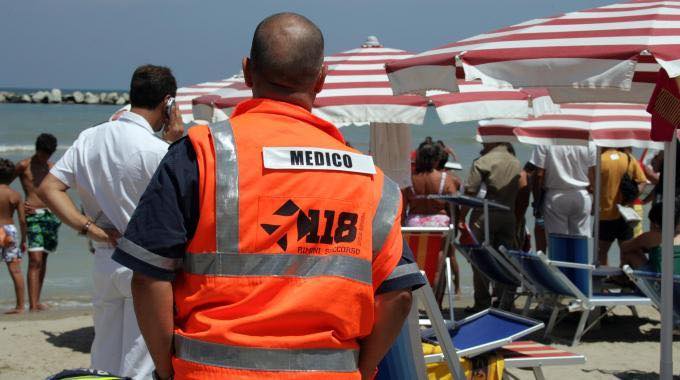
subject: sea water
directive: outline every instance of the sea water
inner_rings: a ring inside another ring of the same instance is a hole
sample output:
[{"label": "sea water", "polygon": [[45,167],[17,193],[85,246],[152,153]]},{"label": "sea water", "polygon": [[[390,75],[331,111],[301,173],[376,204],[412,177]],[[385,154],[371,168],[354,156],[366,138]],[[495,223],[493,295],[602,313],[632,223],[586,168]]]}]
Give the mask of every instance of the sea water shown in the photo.
[{"label": "sea water", "polygon": [[[56,162],[77,137],[82,130],[105,121],[117,110],[118,106],[92,105],[0,104],[0,157],[8,158],[16,162],[33,154],[35,138],[43,131],[57,136],[59,147],[52,160]],[[43,298],[53,306],[68,307],[87,305],[90,301],[92,285],[91,275],[92,257],[87,248],[87,241],[72,229],[63,225],[59,232],[59,246],[55,253],[49,256],[43,294]],[[432,136],[434,140],[442,140],[456,151],[463,170],[456,173],[464,179],[474,158],[478,157],[481,146],[475,139],[477,123],[472,122],[441,125],[435,112],[429,109],[424,124],[412,127],[412,139],[414,148],[428,136]],[[349,126],[341,129],[347,140],[356,148],[367,153],[369,145],[369,128],[364,126]],[[0,310],[12,306],[14,302],[13,286],[6,269],[0,267]],[[458,259],[461,269],[461,282],[463,293],[471,294],[472,289],[471,268],[459,254]],[[532,147],[519,144],[514,144],[518,158],[522,164],[528,160]],[[79,201],[75,191],[68,191],[77,205]],[[21,192],[20,184],[16,180],[11,186]],[[527,226],[533,227],[533,218],[528,214]],[[22,265],[25,272],[28,261],[26,257]]]}]

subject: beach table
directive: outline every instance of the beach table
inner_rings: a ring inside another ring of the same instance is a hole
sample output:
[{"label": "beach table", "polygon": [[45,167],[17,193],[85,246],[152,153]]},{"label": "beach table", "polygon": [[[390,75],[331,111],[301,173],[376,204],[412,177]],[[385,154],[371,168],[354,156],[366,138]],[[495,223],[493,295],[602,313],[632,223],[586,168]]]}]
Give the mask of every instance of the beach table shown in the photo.
[{"label": "beach table", "polygon": [[[536,379],[541,380],[546,379],[541,368],[546,366],[567,365],[578,365],[585,364],[586,360],[584,355],[573,353],[532,341],[517,341],[502,347],[498,352],[504,359],[505,370],[515,368],[532,370]],[[515,377],[506,371],[503,376],[509,378]]]}]

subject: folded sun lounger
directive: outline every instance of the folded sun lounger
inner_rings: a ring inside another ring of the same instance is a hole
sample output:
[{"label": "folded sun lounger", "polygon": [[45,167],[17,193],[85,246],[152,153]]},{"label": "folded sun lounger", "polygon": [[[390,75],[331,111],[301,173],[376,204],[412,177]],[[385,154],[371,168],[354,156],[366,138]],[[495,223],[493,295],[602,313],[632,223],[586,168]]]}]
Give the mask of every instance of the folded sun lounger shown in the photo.
[{"label": "folded sun lounger", "polygon": [[[494,350],[543,328],[544,324],[538,321],[496,309],[487,309],[456,322],[447,323],[450,336],[459,357],[473,357]],[[422,336],[425,341],[438,344],[438,339],[431,328],[422,332]],[[426,363],[441,361],[442,355],[436,354],[425,358]]]},{"label": "folded sun lounger", "polygon": [[498,352],[504,359],[504,365],[506,369],[518,368],[532,370],[536,379],[541,380],[545,379],[542,368],[546,366],[565,365],[578,365],[585,364],[586,360],[584,355],[572,353],[539,343],[532,341],[517,341],[502,347]]}]

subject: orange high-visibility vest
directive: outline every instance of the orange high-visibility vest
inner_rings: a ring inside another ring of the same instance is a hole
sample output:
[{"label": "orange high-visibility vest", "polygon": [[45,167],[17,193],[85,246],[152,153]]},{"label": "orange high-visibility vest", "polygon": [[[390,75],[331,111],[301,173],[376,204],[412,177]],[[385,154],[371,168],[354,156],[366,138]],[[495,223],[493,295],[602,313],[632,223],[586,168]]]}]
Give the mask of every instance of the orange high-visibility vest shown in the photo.
[{"label": "orange high-visibility vest", "polygon": [[[401,235],[398,227],[401,203],[399,188],[374,167],[370,158],[348,147],[335,127],[297,106],[269,100],[257,99],[244,102],[237,107],[230,121],[190,128],[188,135],[195,150],[199,169],[200,216],[196,232],[187,247],[182,269],[174,282],[175,320],[175,350],[173,365],[176,379],[263,379],[358,379],[359,338],[371,334],[374,318],[374,294],[376,287],[392,273],[401,255]],[[397,248],[389,254],[380,254],[388,243]]]}]

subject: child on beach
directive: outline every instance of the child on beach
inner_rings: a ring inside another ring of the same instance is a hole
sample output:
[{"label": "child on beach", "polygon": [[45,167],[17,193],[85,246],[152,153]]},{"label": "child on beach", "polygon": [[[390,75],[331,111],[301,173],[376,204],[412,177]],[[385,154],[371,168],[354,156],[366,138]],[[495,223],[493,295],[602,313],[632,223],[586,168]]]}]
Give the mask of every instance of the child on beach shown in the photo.
[{"label": "child on beach", "polygon": [[[25,251],[26,233],[26,225],[24,209],[22,205],[22,197],[18,192],[10,188],[9,185],[14,177],[15,165],[9,160],[0,158],[0,258],[6,263],[14,284],[16,299],[16,307],[4,313],[7,314],[15,314],[22,313],[24,309],[24,281],[21,269],[22,252]],[[17,240],[17,230],[14,224],[13,216],[16,210],[18,214],[20,227],[21,229],[21,239],[19,243]]]}]

